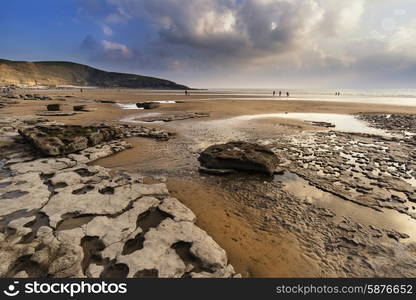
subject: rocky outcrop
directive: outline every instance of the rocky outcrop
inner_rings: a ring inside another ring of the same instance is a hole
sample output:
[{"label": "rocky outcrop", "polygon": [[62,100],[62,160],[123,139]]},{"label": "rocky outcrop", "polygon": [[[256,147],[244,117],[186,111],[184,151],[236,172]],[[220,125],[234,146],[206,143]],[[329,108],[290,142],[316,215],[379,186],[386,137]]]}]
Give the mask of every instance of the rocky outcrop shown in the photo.
[{"label": "rocky outcrop", "polygon": [[213,169],[231,169],[241,171],[245,171],[263,173],[270,175],[276,172],[280,172],[279,166],[279,160],[275,154],[275,153],[265,146],[246,142],[229,142],[229,143],[210,146],[201,153],[198,159],[200,163],[204,168]]},{"label": "rocky outcrop", "polygon": [[104,142],[120,138],[122,137],[122,133],[120,129],[107,126],[95,126],[57,125],[55,126],[38,126],[20,129],[19,133],[33,145],[37,149],[41,151],[44,155],[51,156],[56,156],[63,155],[79,151]]},{"label": "rocky outcrop", "polygon": [[375,114],[357,114],[356,117],[369,123],[373,127],[390,131],[403,134],[406,130],[409,134],[410,133],[416,134],[416,115],[406,114],[379,114],[373,113]]},{"label": "rocky outcrop", "polygon": [[229,265],[226,253],[207,233],[195,225],[195,215],[178,200],[170,196],[165,183],[145,184],[141,175],[122,172],[111,172],[103,167],[87,165],[92,161],[130,147],[126,142],[113,141],[88,148],[62,158],[29,159],[29,154],[11,155],[4,161],[11,174],[0,181],[0,198],[2,204],[0,208],[0,277],[55,277],[59,278],[76,277],[235,277],[233,266]]},{"label": "rocky outcrop", "polygon": [[51,97],[37,94],[20,94],[19,97],[20,99],[27,100],[52,100],[52,98]]},{"label": "rocky outcrop", "polygon": [[170,137],[169,133],[162,130],[152,129],[140,126],[122,125],[110,126],[106,125],[88,126],[68,125],[38,125],[36,126],[19,128],[19,133],[44,155],[49,156],[60,156],[80,151],[87,148],[106,142],[127,137],[139,136],[146,137],[150,137],[162,140],[166,140]]}]

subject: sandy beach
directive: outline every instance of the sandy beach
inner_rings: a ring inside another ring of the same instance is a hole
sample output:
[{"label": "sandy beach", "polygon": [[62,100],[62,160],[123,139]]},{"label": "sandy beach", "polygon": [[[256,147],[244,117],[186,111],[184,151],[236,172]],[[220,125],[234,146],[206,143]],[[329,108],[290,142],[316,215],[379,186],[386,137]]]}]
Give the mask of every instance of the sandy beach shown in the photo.
[{"label": "sandy beach", "polygon": [[[172,136],[167,142],[140,137],[134,137],[123,139],[134,146],[116,154],[96,160],[90,165],[142,175],[147,183],[166,183],[170,193],[194,212],[197,218],[196,225],[207,232],[225,251],[236,272],[245,277],[329,277],[414,276],[414,269],[408,265],[416,251],[415,236],[411,228],[416,224],[416,213],[413,193],[415,189],[414,161],[406,159],[409,154],[414,155],[414,137],[387,128],[376,120],[356,116],[416,114],[416,107],[407,106],[342,102],[295,100],[280,98],[265,100],[255,96],[248,96],[243,100],[236,100],[231,96],[208,95],[204,92],[195,91],[188,97],[177,92],[121,89],[85,89],[82,93],[78,90],[36,91],[37,94],[49,96],[52,100],[21,100],[2,109],[2,117],[31,116],[44,112],[47,104],[60,103],[63,111],[71,111],[73,105],[85,105],[90,111],[68,116],[47,116],[49,120],[71,125],[116,124],[135,124],[170,132]],[[270,147],[280,159],[284,174],[271,177],[261,175],[240,173],[233,175],[219,176],[199,173],[198,155],[209,146],[236,140],[258,143]],[[162,101],[159,107],[151,110],[123,109],[123,105],[139,103],[145,101]],[[312,122],[327,121],[335,122],[335,127],[328,127]],[[165,118],[179,115],[189,119],[161,121]],[[17,90],[17,94],[34,94],[32,90]],[[202,117],[188,116],[194,113],[208,114]],[[339,130],[336,126],[344,126],[347,130]],[[338,120],[332,116],[345,116]],[[177,103],[162,103],[168,100]]]}]

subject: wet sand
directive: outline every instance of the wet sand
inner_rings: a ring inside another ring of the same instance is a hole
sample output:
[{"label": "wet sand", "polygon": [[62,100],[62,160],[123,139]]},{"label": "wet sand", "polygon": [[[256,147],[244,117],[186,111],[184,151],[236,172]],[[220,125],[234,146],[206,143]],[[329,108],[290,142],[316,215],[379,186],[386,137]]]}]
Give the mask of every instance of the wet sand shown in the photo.
[{"label": "wet sand", "polygon": [[[157,182],[166,180],[171,193],[191,209],[197,215],[197,224],[211,235],[226,251],[237,272],[248,277],[306,277],[363,276],[358,267],[350,271],[338,270],[340,262],[348,261],[348,255],[343,252],[326,253],[325,244],[330,237],[338,235],[337,226],[354,211],[348,212],[335,218],[320,215],[320,209],[310,210],[309,204],[300,201],[297,208],[293,197],[303,198],[294,192],[283,188],[283,183],[272,182],[268,179],[248,179],[246,183],[244,177],[239,178],[241,182],[201,175],[197,171],[198,165],[197,158],[200,151],[211,144],[240,139],[250,141],[279,139],[288,135],[327,130],[296,119],[270,117],[227,121],[232,118],[257,114],[286,113],[329,113],[336,114],[373,113],[416,113],[416,107],[318,101],[260,100],[255,98],[242,100],[227,100],[228,96],[222,96],[223,100],[202,100],[219,97],[214,95],[194,95],[187,97],[166,91],[155,94],[151,91],[123,90],[105,90],[67,91],[43,91],[38,93],[66,100],[61,102],[69,109],[74,105],[82,103],[98,110],[71,116],[47,118],[68,124],[117,123],[124,119],[149,113],[206,112],[211,117],[163,123],[147,123],[146,126],[162,128],[175,133],[175,137],[169,141],[163,142],[142,138],[127,139],[135,147],[94,163],[111,169],[120,169],[142,174]],[[97,103],[93,100],[114,100],[120,103],[133,103],[142,101],[179,100],[185,103],[163,104],[155,110],[124,110],[112,103]],[[60,102],[53,101],[23,101],[7,108],[6,114],[21,115],[35,114],[44,110],[46,104]],[[294,218],[311,218],[323,232],[320,236],[308,236],[309,224],[281,224],[287,212]],[[326,226],[334,226],[333,231],[324,232]],[[246,184],[249,191],[245,191],[239,184]],[[279,217],[264,217],[273,212]],[[335,208],[321,203],[322,207],[328,209]],[[280,199],[286,199],[280,204],[275,203]],[[72,98],[63,98],[70,94]],[[295,207],[289,209],[283,205]]]}]

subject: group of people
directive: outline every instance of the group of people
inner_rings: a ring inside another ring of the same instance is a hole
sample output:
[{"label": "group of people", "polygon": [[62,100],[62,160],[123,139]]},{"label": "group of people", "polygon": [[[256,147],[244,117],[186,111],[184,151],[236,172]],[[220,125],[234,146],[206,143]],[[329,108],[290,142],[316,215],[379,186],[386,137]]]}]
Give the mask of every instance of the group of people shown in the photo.
[{"label": "group of people", "polygon": [[340,96],[340,92],[336,92],[335,95],[336,96]]},{"label": "group of people", "polygon": [[[282,95],[282,91],[278,91],[280,92],[278,93],[280,98]],[[289,92],[286,92],[286,96],[289,97],[290,96]],[[276,96],[276,91],[273,91],[273,96]]]},{"label": "group of people", "polygon": [[190,96],[190,92],[187,90],[185,90],[185,96]]}]

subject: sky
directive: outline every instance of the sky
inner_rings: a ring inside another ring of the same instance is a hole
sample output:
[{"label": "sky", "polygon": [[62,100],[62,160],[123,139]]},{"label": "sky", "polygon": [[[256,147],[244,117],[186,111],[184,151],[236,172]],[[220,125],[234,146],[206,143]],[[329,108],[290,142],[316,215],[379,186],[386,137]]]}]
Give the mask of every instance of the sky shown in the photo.
[{"label": "sky", "polygon": [[0,58],[14,60],[44,61],[49,60],[70,61],[87,64],[100,69],[161,77],[194,87],[207,88],[416,88],[416,0],[410,0],[67,0],[0,0]]}]

